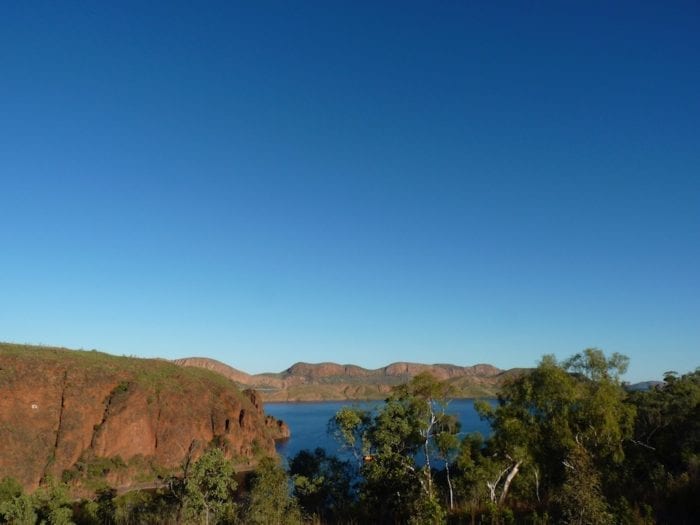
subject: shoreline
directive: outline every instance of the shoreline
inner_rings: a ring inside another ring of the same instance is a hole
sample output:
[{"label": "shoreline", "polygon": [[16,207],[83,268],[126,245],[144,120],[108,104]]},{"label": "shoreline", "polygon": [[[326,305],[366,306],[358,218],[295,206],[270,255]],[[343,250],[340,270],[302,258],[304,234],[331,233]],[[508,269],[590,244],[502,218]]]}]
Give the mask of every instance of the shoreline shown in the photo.
[{"label": "shoreline", "polygon": [[[361,399],[357,398],[339,399],[327,399],[305,400],[262,400],[263,407],[269,404],[310,404],[356,402],[362,403],[377,402],[385,402],[386,396],[381,398],[371,398]],[[497,396],[479,396],[477,397],[471,396],[465,397],[453,397],[448,400],[450,401],[465,400],[473,400],[471,401],[482,400],[497,399]]]}]

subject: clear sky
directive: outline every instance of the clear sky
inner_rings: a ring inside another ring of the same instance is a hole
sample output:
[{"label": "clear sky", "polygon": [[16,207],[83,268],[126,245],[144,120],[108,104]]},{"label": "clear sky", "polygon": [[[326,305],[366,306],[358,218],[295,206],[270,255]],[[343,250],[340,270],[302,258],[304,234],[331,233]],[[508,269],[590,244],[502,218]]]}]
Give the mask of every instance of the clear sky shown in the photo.
[{"label": "clear sky", "polygon": [[590,346],[630,356],[629,381],[657,378],[666,370],[689,371],[700,365],[700,8],[697,2],[628,2],[173,2],[3,2],[0,6],[0,340],[98,349],[115,354],[167,357],[207,355],[249,372],[279,371],[298,361],[355,363],[372,369],[398,360],[468,365],[486,361],[500,367],[533,366],[545,352],[563,358]]}]

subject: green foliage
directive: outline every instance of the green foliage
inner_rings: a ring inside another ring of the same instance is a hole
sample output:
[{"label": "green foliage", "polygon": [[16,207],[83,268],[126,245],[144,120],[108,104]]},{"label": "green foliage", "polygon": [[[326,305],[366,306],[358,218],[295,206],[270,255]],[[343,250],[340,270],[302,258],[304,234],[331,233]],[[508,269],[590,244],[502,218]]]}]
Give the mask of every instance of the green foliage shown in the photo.
[{"label": "green foliage", "polygon": [[[49,478],[30,497],[14,479],[0,480],[0,523],[99,524],[233,523],[270,524],[302,523],[302,508],[308,521],[334,523],[533,523],[622,524],[693,523],[700,511],[700,370],[682,376],[669,372],[662,387],[627,394],[620,383],[628,358],[590,348],[562,362],[545,355],[536,370],[518,375],[502,390],[497,406],[476,402],[479,413],[491,423],[492,434],[486,439],[476,433],[460,437],[457,421],[447,413],[449,387],[424,374],[394,389],[384,405],[373,412],[343,407],[329,423],[329,430],[357,459],[354,463],[343,462],[321,450],[302,452],[290,461],[290,478],[273,459],[261,460],[240,517],[236,515],[234,471],[218,448],[183,467],[184,478],[169,477],[168,488],[152,492],[134,492],[118,496],[103,484],[106,473],[125,468],[154,472],[148,458],[132,458],[127,467],[120,458],[82,458],[63,480],[74,483],[95,479],[94,487],[104,487],[93,499],[76,504],[68,497],[67,486]],[[120,382],[111,394],[127,396],[145,380],[154,403],[163,388],[224,387],[210,382],[206,371],[186,372],[170,365],[108,356],[94,352],[70,352],[60,349],[16,347],[0,344],[1,355],[64,366],[87,365],[94,376],[118,369]],[[425,454],[426,466],[416,464],[416,453]],[[11,365],[0,379],[13,376]]]},{"label": "green foliage", "polygon": [[612,381],[618,383],[621,377],[627,370],[629,362],[629,357],[614,352],[608,359],[600,349],[590,348],[574,355],[563,363],[563,368],[579,375],[586,377],[593,382]]},{"label": "green foliage", "polygon": [[20,496],[23,492],[22,486],[18,481],[13,478],[9,477],[4,477],[0,482],[0,503],[10,500],[16,496]]},{"label": "green foliage", "polygon": [[114,511],[114,520],[117,525],[134,525],[138,524],[159,525],[169,525],[183,520],[178,520],[177,506],[170,496],[168,492],[132,491],[113,499]]},{"label": "green foliage", "polygon": [[251,485],[252,485],[245,511],[244,522],[250,525],[294,525],[302,523],[301,513],[295,499],[290,495],[289,486],[289,479],[286,473],[273,458],[266,458],[261,461],[256,470]]},{"label": "green foliage", "polygon": [[[570,477],[565,465],[568,459],[581,448],[603,478],[624,460],[623,444],[632,434],[635,409],[625,402],[626,394],[619,381],[619,375],[625,370],[627,359],[616,354],[608,360],[600,350],[590,349],[560,364],[551,356],[545,356],[539,366],[530,373],[505,386],[495,409],[485,403],[477,406],[481,415],[490,421],[494,433],[487,443],[487,453],[501,462],[503,475],[494,477],[490,483],[500,490],[498,501],[503,504],[508,494],[508,479],[517,484],[522,481],[522,476],[516,477],[522,468],[537,474],[535,488],[537,501],[550,498]],[[491,501],[497,500],[492,493]]]},{"label": "green foliage", "polygon": [[77,525],[115,525],[117,521],[116,490],[112,488],[106,488],[98,491],[95,495],[95,500],[83,500],[74,510],[74,519]]},{"label": "green foliage", "polygon": [[[101,523],[98,513],[99,506],[96,501],[83,499],[75,506],[73,519],[77,525],[100,525]],[[108,523],[114,523],[114,512],[111,517],[111,519]]]},{"label": "green foliage", "polygon": [[147,520],[143,519],[150,513],[148,511],[152,502],[152,498],[150,494],[140,491],[133,491],[125,494],[115,499],[114,503],[115,507],[115,519],[118,524],[129,524],[142,522]]},{"label": "green foliage", "polygon": [[31,497],[23,493],[21,493],[8,499],[0,501],[0,523],[7,523],[15,525],[34,525],[37,521],[37,515],[34,509],[34,503]]},{"label": "green foliage", "polygon": [[164,360],[111,355],[93,350],[89,351],[43,346],[0,343],[0,357],[7,358],[10,364],[7,369],[3,368],[0,380],[11,379],[13,368],[11,364],[19,361],[31,367],[60,369],[69,368],[82,369],[88,378],[100,379],[117,377],[121,378],[113,393],[118,394],[127,394],[134,385],[155,393],[167,390],[179,392],[186,387],[198,385],[210,388],[238,391],[230,381],[222,375],[207,369],[179,366]]},{"label": "green foliage", "polygon": [[119,455],[111,457],[104,457],[94,456],[90,454],[85,454],[68,470],[64,470],[61,476],[62,483],[80,483],[85,487],[96,492],[108,487],[106,476],[111,473],[126,470],[128,466]]},{"label": "green foliage", "polygon": [[342,407],[329,422],[328,431],[341,445],[344,450],[351,452],[357,462],[358,466],[362,464],[362,458],[369,454],[367,438],[367,433],[372,421],[370,412],[356,407]]},{"label": "green foliage", "polygon": [[607,525],[614,523],[613,515],[608,511],[608,505],[602,493],[601,476],[593,464],[589,452],[581,445],[574,447],[564,463],[566,468],[565,481],[555,496],[555,500],[558,505],[562,523],[573,524]]},{"label": "green foliage", "polygon": [[492,480],[496,478],[503,469],[502,461],[486,453],[484,438],[478,433],[470,433],[465,436],[461,442],[454,464],[454,472],[456,492],[468,511],[474,519],[477,512],[491,504],[495,504],[492,500],[488,484]]},{"label": "green foliage", "polygon": [[9,477],[4,477],[0,483],[0,523],[8,523],[20,525],[34,525],[37,519],[32,498],[25,494],[19,482],[14,479]]},{"label": "green foliage", "polygon": [[52,478],[48,478],[44,483],[32,496],[33,503],[39,519],[51,525],[68,525],[72,523],[72,502],[69,496],[68,487],[64,484],[57,481]]},{"label": "green foliage", "polygon": [[[625,452],[628,459],[626,468],[618,473],[617,486],[629,487],[625,495],[631,501],[642,502],[653,507],[658,519],[669,522],[682,522],[700,514],[700,413],[700,368],[693,372],[679,377],[676,373],[666,373],[664,385],[650,390],[631,393],[629,401],[636,409],[637,415],[633,439],[626,443]],[[649,513],[641,504],[635,511],[643,516]]]},{"label": "green foliage", "polygon": [[129,382],[127,381],[122,381],[113,389],[111,394],[114,396],[128,392],[129,388]]},{"label": "green foliage", "polygon": [[202,521],[207,525],[224,521],[235,514],[235,507],[233,499],[237,485],[235,478],[235,473],[232,463],[226,459],[221,449],[213,448],[203,454],[194,464],[188,473],[185,488],[185,507],[188,518],[193,522]]},{"label": "green foliage", "polygon": [[[456,454],[458,442],[455,436],[459,429],[455,419],[448,416],[445,412],[451,390],[448,384],[438,381],[426,373],[418,375],[406,384],[395,387],[383,406],[375,414],[355,408],[342,408],[329,423],[330,431],[346,449],[351,450],[357,459],[361,480],[359,484],[359,500],[364,519],[408,521],[412,518],[429,522],[434,519],[441,520],[444,515],[435,487],[431,462],[436,456],[449,460]],[[419,451],[424,454],[425,467],[419,467],[416,462],[416,456]]]},{"label": "green foliage", "polygon": [[418,498],[412,502],[410,509],[410,515],[407,522],[412,525],[439,525],[445,522],[446,513],[436,497],[426,494],[420,494]]},{"label": "green foliage", "polygon": [[324,449],[318,448],[314,451],[302,450],[289,462],[289,471],[293,484],[293,493],[305,514],[309,516],[316,515],[320,517],[325,521],[343,521],[351,518],[353,509],[353,491],[351,485],[353,470],[350,464],[333,456],[328,456]]},{"label": "green foliage", "polygon": [[112,488],[106,488],[97,492],[96,504],[97,506],[96,511],[96,515],[99,523],[103,525],[111,525],[115,523],[115,517],[116,509],[114,499],[116,496],[116,490]]}]

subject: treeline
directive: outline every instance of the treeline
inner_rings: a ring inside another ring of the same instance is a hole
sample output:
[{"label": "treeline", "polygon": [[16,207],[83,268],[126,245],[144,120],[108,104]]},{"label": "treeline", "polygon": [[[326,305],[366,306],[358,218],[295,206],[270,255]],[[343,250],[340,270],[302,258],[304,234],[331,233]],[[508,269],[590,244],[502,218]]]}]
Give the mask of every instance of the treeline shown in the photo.
[{"label": "treeline", "polygon": [[374,412],[352,407],[342,408],[329,423],[329,430],[347,451],[341,459],[322,450],[303,451],[290,460],[286,471],[273,460],[265,460],[244,487],[237,486],[234,470],[218,449],[211,449],[156,491],[118,495],[106,488],[92,500],[75,503],[68,499],[65,485],[51,481],[30,496],[9,479],[0,483],[0,522],[17,523],[87,524],[236,523],[265,524],[332,523],[448,523],[603,524],[696,523],[700,512],[700,369],[682,376],[668,371],[663,384],[647,391],[627,392],[620,378],[627,368],[628,358],[617,354],[608,357],[596,349],[589,349],[561,363],[546,355],[537,368],[505,385],[496,403],[478,402],[477,411],[491,423],[491,436],[460,432],[459,422],[449,412],[450,388],[428,375],[420,375],[394,390],[386,402]]},{"label": "treeline", "polygon": [[626,371],[629,359],[616,353],[607,358],[599,349],[589,349],[561,363],[546,355],[537,368],[506,385],[495,404],[477,402],[477,410],[491,425],[492,435],[461,434],[456,419],[449,414],[450,390],[430,376],[419,376],[394,391],[377,413],[344,407],[331,421],[330,429],[353,455],[356,461],[344,464],[320,451],[301,453],[289,463],[295,494],[305,513],[317,515],[327,523],[550,523],[599,524],[696,523],[700,514],[700,369],[682,376],[669,371],[662,386],[645,391],[627,392],[619,377]]},{"label": "treeline", "polygon": [[272,458],[263,459],[254,473],[246,478],[245,486],[238,486],[237,477],[232,464],[219,448],[210,448],[194,463],[183,465],[183,476],[164,479],[164,486],[153,490],[140,490],[118,495],[114,489],[107,487],[98,491],[93,499],[75,501],[70,498],[67,484],[49,478],[33,495],[26,494],[15,480],[7,477],[0,482],[0,522],[21,525],[50,524],[57,525],[205,524],[205,525],[242,523],[256,525],[302,523],[301,510],[289,490],[289,478],[285,470]]}]

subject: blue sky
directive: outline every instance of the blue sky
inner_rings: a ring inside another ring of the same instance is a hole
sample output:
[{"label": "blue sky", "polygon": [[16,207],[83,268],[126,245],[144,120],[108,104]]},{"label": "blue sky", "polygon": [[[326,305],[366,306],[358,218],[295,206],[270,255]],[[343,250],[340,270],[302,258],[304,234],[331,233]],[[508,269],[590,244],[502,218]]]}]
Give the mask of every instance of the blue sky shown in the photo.
[{"label": "blue sky", "polygon": [[115,354],[167,357],[207,355],[249,372],[279,371],[297,361],[338,361],[376,368],[398,360],[463,364],[488,362],[500,367],[533,366],[545,352],[563,358],[590,346],[630,356],[629,380],[657,378],[666,370],[689,371],[700,365],[700,12],[695,2],[548,3],[394,2],[122,2],[109,6],[95,3],[5,2],[0,10],[0,340],[100,349]]}]

